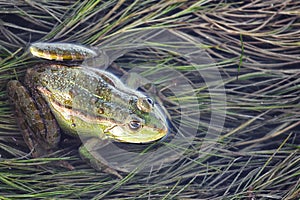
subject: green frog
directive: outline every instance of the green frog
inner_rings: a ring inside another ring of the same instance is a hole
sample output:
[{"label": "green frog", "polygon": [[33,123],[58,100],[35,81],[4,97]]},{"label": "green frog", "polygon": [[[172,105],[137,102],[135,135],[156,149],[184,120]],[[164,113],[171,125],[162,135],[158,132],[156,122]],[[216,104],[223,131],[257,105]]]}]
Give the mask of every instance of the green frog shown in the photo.
[{"label": "green frog", "polygon": [[[131,89],[122,83],[121,80],[111,73],[103,70],[91,67],[76,65],[67,66],[61,63],[48,63],[46,64],[39,64],[34,67],[27,70],[23,84],[16,80],[12,80],[8,83],[7,88],[10,99],[15,108],[19,126],[22,132],[25,141],[32,153],[33,157],[39,157],[47,155],[58,149],[62,131],[67,134],[87,138],[83,143],[79,150],[82,157],[89,162],[97,170],[102,170],[119,176],[117,172],[109,167],[105,160],[94,160],[87,147],[92,148],[89,145],[97,146],[98,143],[105,140],[110,140],[127,143],[149,143],[163,138],[168,133],[168,127],[165,116],[161,110],[153,100],[142,93],[138,91]],[[33,55],[46,59],[63,61],[68,60],[78,60],[87,58],[97,56],[97,52],[85,47],[78,45],[58,43],[38,43],[32,45],[30,50]]]}]

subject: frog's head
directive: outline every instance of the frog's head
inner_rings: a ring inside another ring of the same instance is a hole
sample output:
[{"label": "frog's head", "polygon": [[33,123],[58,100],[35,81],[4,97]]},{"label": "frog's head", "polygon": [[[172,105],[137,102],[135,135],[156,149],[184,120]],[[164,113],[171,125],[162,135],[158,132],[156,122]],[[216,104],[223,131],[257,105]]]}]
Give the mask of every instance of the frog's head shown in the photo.
[{"label": "frog's head", "polygon": [[160,139],[167,135],[168,131],[168,127],[165,115],[161,111],[157,106],[154,106],[151,112],[143,113],[138,116],[137,114],[130,114],[127,118],[124,123],[117,125],[113,126],[106,130],[106,135],[118,141],[132,143],[146,143],[155,141]]}]

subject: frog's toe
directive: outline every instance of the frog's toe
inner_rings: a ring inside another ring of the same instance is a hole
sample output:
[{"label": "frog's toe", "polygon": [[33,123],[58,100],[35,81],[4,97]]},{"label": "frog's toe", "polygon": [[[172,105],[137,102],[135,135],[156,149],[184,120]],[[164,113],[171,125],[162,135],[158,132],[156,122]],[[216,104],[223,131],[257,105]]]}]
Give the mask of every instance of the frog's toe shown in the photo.
[{"label": "frog's toe", "polygon": [[120,179],[123,179],[123,176],[121,175],[115,170],[112,168],[108,167],[103,170],[103,171],[109,174],[115,175],[116,176]]},{"label": "frog's toe", "polygon": [[95,170],[99,171],[103,171],[109,174],[116,176],[121,179],[123,178],[118,172],[118,171],[111,167],[110,167],[108,162],[100,155],[97,152],[96,144],[94,139],[90,139],[92,140],[88,140],[85,144],[80,147],[79,152],[83,160],[84,160],[92,166]]}]

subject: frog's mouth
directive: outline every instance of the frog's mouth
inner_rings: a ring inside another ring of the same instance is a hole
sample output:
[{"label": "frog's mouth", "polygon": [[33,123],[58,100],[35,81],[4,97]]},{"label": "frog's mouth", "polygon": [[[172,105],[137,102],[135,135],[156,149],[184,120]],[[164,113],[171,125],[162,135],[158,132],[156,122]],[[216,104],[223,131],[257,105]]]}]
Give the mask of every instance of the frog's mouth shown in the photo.
[{"label": "frog's mouth", "polygon": [[149,127],[145,126],[141,128],[141,129],[137,131],[133,131],[126,129],[126,125],[121,126],[117,125],[115,125],[115,126],[109,129],[109,137],[111,137],[115,140],[122,142],[131,143],[147,143],[156,141],[162,138],[167,135],[168,130],[167,126],[159,127]]}]

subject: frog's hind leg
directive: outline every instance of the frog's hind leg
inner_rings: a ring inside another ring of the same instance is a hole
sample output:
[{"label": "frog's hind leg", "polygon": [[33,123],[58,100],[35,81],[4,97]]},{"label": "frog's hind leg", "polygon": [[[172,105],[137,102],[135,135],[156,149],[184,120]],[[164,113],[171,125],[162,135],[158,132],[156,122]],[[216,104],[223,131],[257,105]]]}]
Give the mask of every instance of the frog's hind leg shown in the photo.
[{"label": "frog's hind leg", "polygon": [[[45,124],[45,120],[55,121],[50,111],[43,110],[44,114],[41,114],[40,108],[39,108],[29,92],[19,81],[13,80],[8,83],[7,88],[8,94],[12,103],[15,107],[17,119],[18,123],[23,135],[23,137],[27,145],[32,152],[33,157],[40,157],[48,154],[53,152],[57,147],[60,135],[58,126],[56,122],[55,123],[51,122],[51,126]],[[47,137],[49,131],[55,131],[49,135],[56,135],[56,139],[50,141]],[[44,119],[45,116],[48,119]]]}]

